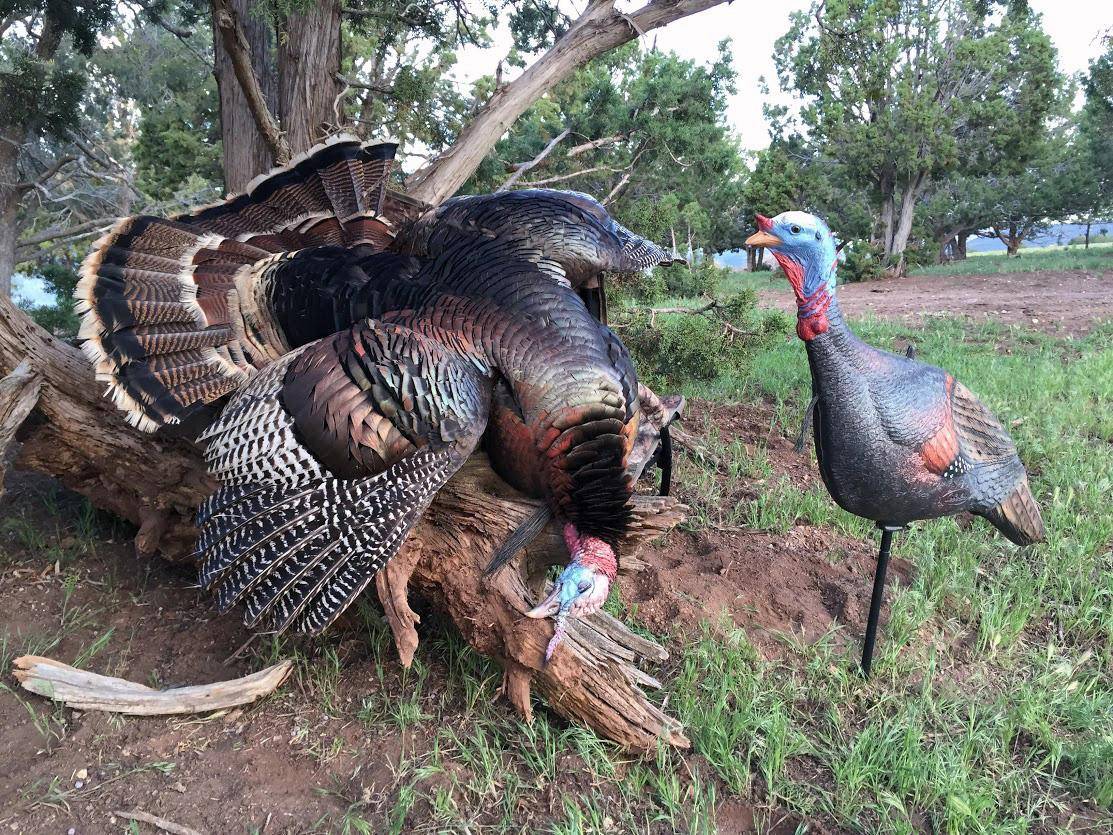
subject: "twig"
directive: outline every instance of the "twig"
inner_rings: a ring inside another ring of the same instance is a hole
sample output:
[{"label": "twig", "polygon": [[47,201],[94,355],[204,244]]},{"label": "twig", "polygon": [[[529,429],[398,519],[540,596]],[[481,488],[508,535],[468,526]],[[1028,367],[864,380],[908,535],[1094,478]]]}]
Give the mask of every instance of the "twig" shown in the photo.
[{"label": "twig", "polygon": [[114,811],[112,815],[149,824],[174,835],[203,835],[200,831],[136,809],[128,811]]},{"label": "twig", "polygon": [[505,182],[497,188],[496,192],[508,191],[520,178],[523,174],[536,166],[546,158],[560,142],[570,134],[570,129],[566,128],[555,137],[530,161],[517,164],[515,170]]}]

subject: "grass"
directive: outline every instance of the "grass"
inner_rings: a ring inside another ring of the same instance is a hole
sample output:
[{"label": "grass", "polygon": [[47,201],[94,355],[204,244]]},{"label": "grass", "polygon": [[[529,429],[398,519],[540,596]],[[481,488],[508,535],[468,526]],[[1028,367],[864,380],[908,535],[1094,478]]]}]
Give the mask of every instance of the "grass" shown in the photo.
[{"label": "grass", "polygon": [[[1010,428],[1028,465],[1049,529],[1049,544],[1021,553],[979,523],[963,531],[952,519],[921,524],[897,537],[896,552],[917,567],[911,584],[893,591],[890,618],[868,683],[858,677],[855,652],[834,632],[809,645],[787,635],[778,658],[765,659],[744,632],[723,626],[669,641],[674,658],[659,697],[685,724],[694,748],[689,756],[664,748],[648,759],[630,757],[583,728],[567,725],[542,709],[528,726],[495,697],[501,673],[440,623],[427,623],[413,669],[400,671],[382,617],[369,605],[357,610],[363,659],[355,676],[340,644],[313,648],[268,638],[253,647],[258,666],[292,655],[298,659],[295,681],[258,710],[292,717],[291,755],[313,762],[321,795],[333,809],[312,827],[319,832],[387,832],[712,833],[723,802],[733,799],[756,808],[760,825],[773,826],[786,811],[805,820],[856,832],[1022,833],[1108,830],[1113,795],[1113,576],[1113,326],[1073,342],[1021,329],[934,319],[922,329],[870,320],[854,324],[863,337],[883,347],[911,337],[923,360],[945,366],[976,391]],[[717,476],[685,464],[684,485],[698,496],[692,526],[741,525],[781,534],[802,519],[868,540],[875,536],[869,525],[839,510],[819,488],[804,490],[776,477],[767,452],[709,428],[705,441],[722,461]],[[87,636],[72,659],[102,664],[127,631],[107,629],[70,573],[77,550],[95,547],[69,529],[43,532],[17,519],[4,532],[42,564],[62,564],[56,627],[47,635],[0,634],[0,666],[22,652],[46,652],[79,631]],[[775,425],[794,436],[809,387],[803,349],[793,337],[756,356],[751,365],[684,393],[727,401],[771,400]],[[48,780],[23,791],[22,802],[35,813],[68,809],[87,795]],[[28,709],[46,749],[67,744],[63,718],[37,702]],[[756,496],[733,505],[726,501],[739,486],[760,482]],[[357,745],[340,733],[357,727]],[[387,766],[372,775],[361,764]]]},{"label": "grass", "polygon": [[921,276],[967,275],[1070,270],[1113,270],[1113,244],[1092,244],[1088,251],[1079,246],[1021,249],[1019,257],[1008,258],[1005,253],[971,253],[967,259],[946,264],[915,268],[910,271],[910,275]]}]

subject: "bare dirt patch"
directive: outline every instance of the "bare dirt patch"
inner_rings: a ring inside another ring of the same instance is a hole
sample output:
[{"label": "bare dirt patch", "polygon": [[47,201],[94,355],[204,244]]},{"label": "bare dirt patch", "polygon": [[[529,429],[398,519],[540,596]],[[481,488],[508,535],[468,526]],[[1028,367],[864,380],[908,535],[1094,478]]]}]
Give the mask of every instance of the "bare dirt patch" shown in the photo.
[{"label": "bare dirt patch", "polygon": [[[836,626],[845,627],[836,638],[844,643],[856,640],[864,630],[871,593],[877,542],[858,540],[798,519],[782,534],[741,527],[671,532],[662,548],[647,547],[641,556],[649,568],[623,582],[624,599],[637,605],[637,618],[656,631],[697,634],[703,622],[744,628],[769,655],[780,650],[778,637],[790,632],[810,643]],[[810,449],[801,456],[774,425],[771,408],[765,404],[718,404],[697,401],[690,405],[686,424],[695,428],[704,423],[715,426],[724,436],[742,440],[748,449],[762,447],[774,472],[768,479],[741,479],[723,503],[738,505],[756,498],[772,481],[786,479],[803,491],[821,484]],[[907,582],[912,566],[894,555],[889,573],[890,582]]]},{"label": "bare dirt patch", "polygon": [[[1108,300],[1113,292],[1113,271],[1070,270],[1008,273],[988,275],[920,276],[843,285],[837,290],[844,313],[852,317],[872,315],[919,325],[930,317],[948,316],[965,317],[977,322],[991,321],[1007,325],[1020,325],[1056,336],[1077,336],[1087,334],[1099,321],[1109,318]],[[764,305],[796,313],[791,293],[776,273],[767,288],[758,294]]]},{"label": "bare dirt patch", "polygon": [[[345,813],[353,812],[379,832],[442,832],[431,798],[449,796],[475,828],[485,831],[544,831],[565,816],[566,798],[599,795],[604,809],[631,807],[612,784],[593,777],[588,763],[573,749],[559,751],[557,779],[541,779],[503,750],[495,769],[499,781],[479,796],[469,787],[483,784],[482,768],[443,736],[446,728],[469,738],[479,721],[465,677],[506,739],[525,741],[508,703],[494,700],[498,677],[493,665],[461,670],[443,635],[450,627],[424,610],[418,672],[401,670],[385,630],[355,616],[325,640],[292,646],[303,654],[293,675],[277,693],[255,704],[210,717],[134,718],[68,710],[15,688],[9,658],[29,650],[89,669],[163,687],[236,678],[273,661],[264,638],[241,658],[231,658],[249,636],[236,613],[219,617],[189,568],[156,560],[138,562],[130,544],[135,531],[102,517],[81,532],[82,501],[41,476],[13,472],[0,505],[0,637],[6,633],[0,699],[0,831],[27,833],[113,833],[130,830],[118,810],[139,810],[203,832],[345,832]],[[735,610],[737,623],[822,632],[833,618],[822,601],[837,610],[845,586],[854,612],[861,592],[849,566],[827,566],[828,549],[812,547],[822,533],[802,529],[787,537],[733,534],[679,534],[654,554],[644,580],[623,579],[625,596],[639,603],[639,621],[673,635],[674,646],[699,625],[701,609],[713,616],[724,606]],[[699,754],[687,753],[681,779],[715,784],[720,833],[794,832],[797,818],[732,797]],[[513,776],[522,788],[509,803],[502,795]],[[654,823],[644,830],[663,835],[677,830],[669,823]],[[669,611],[681,612],[679,631],[661,619]],[[805,571],[766,600],[774,586],[797,571]],[[437,749],[446,762],[422,772]],[[617,781],[635,761],[619,760]],[[730,413],[741,422],[760,417]],[[746,579],[766,572],[761,583]]]}]

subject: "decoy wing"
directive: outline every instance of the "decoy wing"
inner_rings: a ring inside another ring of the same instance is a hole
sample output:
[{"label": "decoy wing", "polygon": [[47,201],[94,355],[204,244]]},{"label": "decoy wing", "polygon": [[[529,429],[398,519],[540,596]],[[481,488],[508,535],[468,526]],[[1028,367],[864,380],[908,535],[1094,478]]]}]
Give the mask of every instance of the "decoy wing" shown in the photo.
[{"label": "decoy wing", "polygon": [[404,326],[368,321],[296,350],[261,371],[238,393],[202,437],[210,470],[223,484],[199,512],[202,586],[216,589],[221,610],[246,600],[245,623],[311,634],[320,633],[360,594],[380,567],[395,554],[433,496],[475,448],[485,428],[491,393],[489,380],[472,361],[453,354],[434,339]]}]

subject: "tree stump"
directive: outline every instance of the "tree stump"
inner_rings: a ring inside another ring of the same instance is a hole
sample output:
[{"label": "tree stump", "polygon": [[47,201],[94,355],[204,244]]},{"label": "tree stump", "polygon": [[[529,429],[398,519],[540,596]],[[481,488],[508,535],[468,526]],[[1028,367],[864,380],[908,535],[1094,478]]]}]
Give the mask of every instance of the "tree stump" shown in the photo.
[{"label": "tree stump", "polygon": [[[503,693],[527,721],[531,716],[531,689],[536,686],[553,710],[631,749],[649,752],[662,740],[677,746],[688,746],[679,724],[648,700],[642,688],[660,684],[639,665],[668,658],[662,646],[636,635],[604,611],[572,624],[563,643],[546,666],[543,653],[554,628],[549,620],[530,620],[523,615],[539,598],[545,567],[569,559],[555,523],[510,564],[489,578],[482,574],[490,556],[512,530],[538,507],[496,477],[481,453],[474,456],[440,492],[402,550],[376,578],[376,586],[403,665],[409,665],[418,646],[417,617],[407,604],[410,587],[449,615],[467,642],[500,662],[505,670]],[[95,505],[137,524],[136,551],[141,558],[157,552],[169,560],[190,560],[196,537],[193,512],[214,488],[197,447],[182,433],[144,434],[129,426],[103,393],[81,351],[43,331],[6,298],[0,298],[0,377],[9,377],[0,387],[20,409],[38,399],[18,431],[17,467],[51,475]],[[636,547],[670,529],[683,518],[685,507],[668,497],[636,497],[632,530],[621,546],[623,572],[637,570]],[[654,396],[645,430],[652,433],[664,410]],[[22,421],[18,409],[2,426]]]}]

